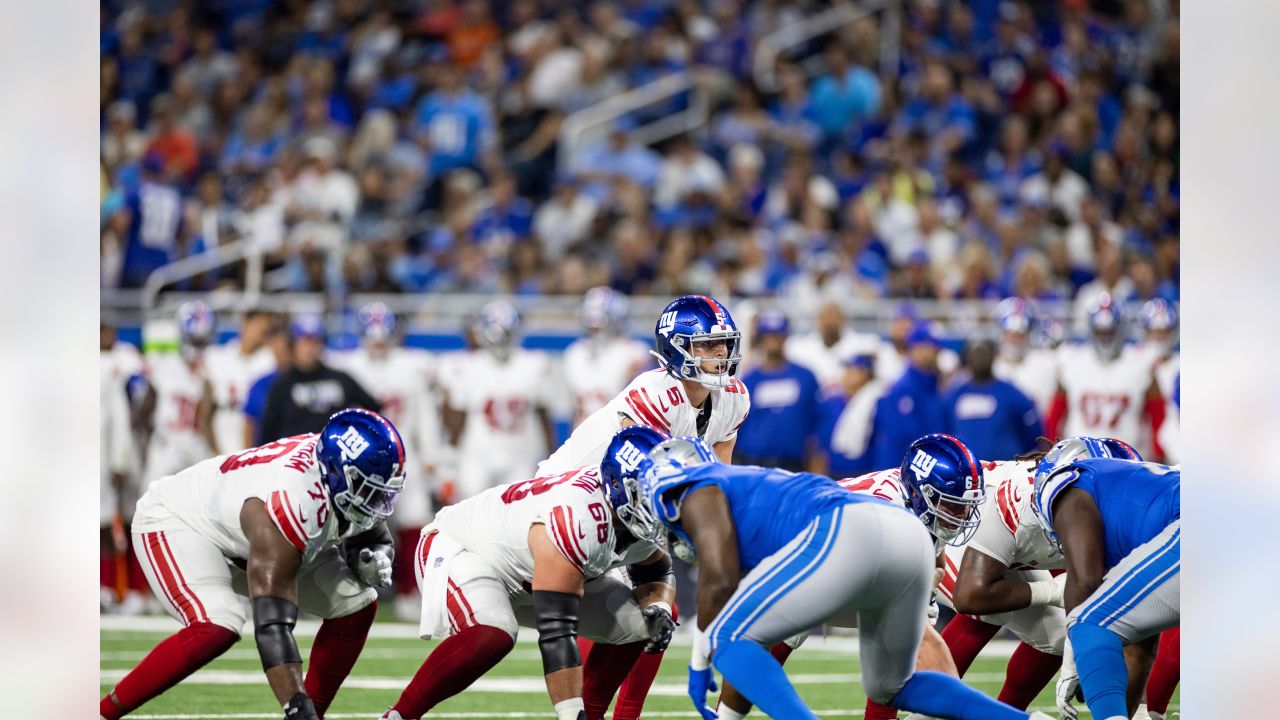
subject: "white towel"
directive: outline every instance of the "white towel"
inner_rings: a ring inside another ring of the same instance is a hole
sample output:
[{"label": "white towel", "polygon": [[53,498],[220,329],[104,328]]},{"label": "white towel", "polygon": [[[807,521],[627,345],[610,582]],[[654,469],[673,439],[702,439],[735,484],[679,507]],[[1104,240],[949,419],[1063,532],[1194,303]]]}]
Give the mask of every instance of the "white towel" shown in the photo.
[{"label": "white towel", "polygon": [[875,405],[884,392],[884,384],[873,380],[859,390],[846,404],[834,427],[831,443],[832,449],[846,457],[853,458],[861,457],[866,452],[873,424]]}]

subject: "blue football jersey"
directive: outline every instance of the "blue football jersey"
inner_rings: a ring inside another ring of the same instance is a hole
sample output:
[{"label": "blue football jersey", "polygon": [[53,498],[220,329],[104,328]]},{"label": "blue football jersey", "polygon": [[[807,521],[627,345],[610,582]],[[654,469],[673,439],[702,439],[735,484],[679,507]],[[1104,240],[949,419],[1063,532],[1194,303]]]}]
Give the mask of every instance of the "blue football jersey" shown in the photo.
[{"label": "blue football jersey", "polygon": [[1063,486],[1078,488],[1092,496],[1102,516],[1105,535],[1105,564],[1107,568],[1114,567],[1135,548],[1149,541],[1180,516],[1180,471],[1159,464],[1097,458],[1080,460],[1070,465],[1076,472],[1076,478]]},{"label": "blue football jersey", "polygon": [[708,485],[717,485],[726,496],[736,530],[740,565],[743,572],[748,571],[791,541],[815,519],[840,505],[859,502],[881,502],[876,499],[848,492],[827,477],[810,473],[793,473],[779,469],[710,463],[687,468],[683,478],[672,489],[679,488],[681,499],[694,489]]}]

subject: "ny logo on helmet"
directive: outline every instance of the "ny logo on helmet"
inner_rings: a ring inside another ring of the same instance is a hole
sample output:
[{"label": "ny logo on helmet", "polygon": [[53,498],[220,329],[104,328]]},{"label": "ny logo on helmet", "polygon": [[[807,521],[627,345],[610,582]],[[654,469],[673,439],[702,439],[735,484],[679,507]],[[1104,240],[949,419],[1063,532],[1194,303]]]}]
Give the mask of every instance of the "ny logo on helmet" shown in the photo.
[{"label": "ny logo on helmet", "polygon": [[349,461],[357,458],[369,447],[369,443],[357,430],[354,426],[349,426],[347,430],[336,441],[341,452],[341,456],[344,461]]},{"label": "ny logo on helmet", "polygon": [[911,462],[910,468],[916,476],[918,481],[923,482],[931,473],[938,460],[921,449],[916,452]]},{"label": "ny logo on helmet", "polygon": [[615,454],[615,458],[618,462],[624,474],[628,474],[634,472],[645,458],[645,454],[631,442],[627,441]]},{"label": "ny logo on helmet", "polygon": [[674,329],[678,313],[677,311],[670,311],[662,313],[660,317],[658,331],[665,336],[669,336]]}]

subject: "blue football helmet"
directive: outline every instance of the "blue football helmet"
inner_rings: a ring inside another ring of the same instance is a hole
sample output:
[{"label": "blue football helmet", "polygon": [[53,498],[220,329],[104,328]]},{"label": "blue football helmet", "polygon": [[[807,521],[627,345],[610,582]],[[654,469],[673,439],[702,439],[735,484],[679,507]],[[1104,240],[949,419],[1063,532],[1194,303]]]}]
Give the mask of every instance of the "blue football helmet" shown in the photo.
[{"label": "blue football helmet", "polygon": [[496,300],[483,306],[471,324],[472,335],[477,346],[487,350],[503,361],[510,357],[516,341],[522,321],[519,312],[511,303],[504,300]]},{"label": "blue football helmet", "polygon": [[1052,547],[1060,550],[1060,542],[1053,529],[1052,516],[1052,506],[1058,495],[1075,480],[1075,474],[1070,472],[1057,472],[1078,460],[1090,458],[1111,458],[1141,462],[1143,458],[1132,446],[1118,439],[1077,436],[1059,440],[1038,462],[1034,476],[1032,510]]},{"label": "blue football helmet", "polygon": [[1015,362],[1020,361],[1026,354],[1029,347],[1031,334],[1036,325],[1035,316],[1029,303],[1021,297],[1010,297],[1001,301],[995,308],[997,324],[1002,333],[1001,353]]},{"label": "blue football helmet", "polygon": [[1157,344],[1167,351],[1172,350],[1176,342],[1176,331],[1178,324],[1178,313],[1175,305],[1161,298],[1156,298],[1146,302],[1140,310],[1139,319],[1147,342]]},{"label": "blue football helmet", "polygon": [[357,315],[361,326],[361,335],[365,342],[384,344],[390,342],[395,335],[397,323],[396,315],[382,302],[373,302],[362,307]]},{"label": "blue football helmet", "polygon": [[319,468],[336,515],[347,527],[341,536],[348,537],[367,531],[391,515],[396,500],[405,483],[405,448],[399,433],[389,421],[380,415],[365,409],[349,408],[337,412],[330,417],[321,431],[316,451]]},{"label": "blue football helmet", "polygon": [[985,500],[985,485],[982,465],[963,443],[950,435],[930,434],[917,439],[908,449],[900,469],[900,476],[908,507],[921,521],[934,537],[950,545],[959,546],[971,539],[980,522],[982,505]]},{"label": "blue football helmet", "polygon": [[1099,356],[1108,361],[1113,360],[1119,356],[1124,346],[1125,340],[1124,332],[1125,326],[1121,308],[1108,293],[1103,292],[1092,304],[1088,314],[1088,324],[1091,342]]},{"label": "blue football helmet", "polygon": [[629,308],[629,300],[624,294],[605,286],[591,288],[585,293],[581,309],[581,322],[590,335],[606,334],[617,335],[623,332]]},{"label": "blue football helmet", "polygon": [[608,446],[600,463],[602,485],[617,518],[637,539],[658,544],[662,541],[662,527],[655,517],[651,506],[645,502],[640,491],[640,477],[652,464],[649,454],[654,447],[665,440],[669,439],[669,435],[645,426],[637,425],[624,428],[616,433]]},{"label": "blue football helmet", "polygon": [[209,305],[200,299],[183,303],[177,310],[177,320],[179,335],[179,351],[186,360],[194,360],[201,350],[212,342],[214,334],[215,317]]},{"label": "blue football helmet", "polygon": [[[676,377],[695,381],[709,388],[725,388],[733,383],[741,362],[741,334],[726,308],[708,296],[688,295],[677,299],[664,308],[655,327],[655,344],[652,352],[663,368]],[[704,360],[695,355],[696,346],[723,342],[727,345],[725,357],[717,363],[720,367],[718,372],[705,371],[702,367]]]},{"label": "blue football helmet", "polygon": [[641,474],[639,488],[643,501],[654,513],[658,536],[667,531],[672,537],[672,553],[687,563],[694,563],[694,551],[690,537],[677,525],[680,515],[680,499],[667,494],[684,480],[684,469],[720,461],[706,441],[695,437],[682,436],[665,440],[648,452],[651,463]]}]

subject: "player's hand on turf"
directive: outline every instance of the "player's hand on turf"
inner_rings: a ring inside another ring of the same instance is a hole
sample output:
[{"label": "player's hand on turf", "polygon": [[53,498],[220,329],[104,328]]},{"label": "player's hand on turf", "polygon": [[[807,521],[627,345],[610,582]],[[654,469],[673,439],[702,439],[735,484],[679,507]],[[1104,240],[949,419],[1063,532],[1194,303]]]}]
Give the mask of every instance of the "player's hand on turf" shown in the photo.
[{"label": "player's hand on turf", "polygon": [[1079,677],[1074,667],[1069,669],[1065,665],[1056,685],[1056,704],[1063,720],[1076,720],[1078,712],[1074,705],[1075,698],[1079,689]]},{"label": "player's hand on turf", "polygon": [[284,707],[284,716],[285,720],[320,720],[320,717],[311,699],[304,693],[301,692],[294,695]]},{"label": "player's hand on turf", "polygon": [[368,548],[362,548],[359,552],[355,569],[357,575],[363,583],[373,587],[390,587],[392,583],[392,561],[389,553]]},{"label": "player's hand on turf", "polygon": [[710,667],[700,670],[696,670],[690,665],[688,684],[688,693],[692,700],[694,706],[704,720],[717,720],[718,714],[707,706],[706,696],[708,692],[715,692],[717,688],[713,671]]},{"label": "player's hand on turf", "polygon": [[649,639],[644,648],[644,652],[652,654],[665,652],[671,641],[677,624],[672,615],[670,607],[665,603],[660,602],[645,607],[642,612]]}]

